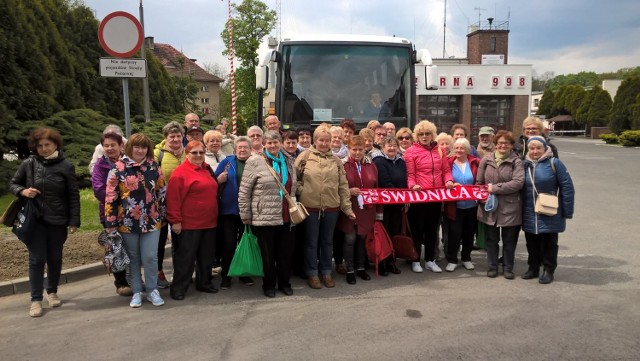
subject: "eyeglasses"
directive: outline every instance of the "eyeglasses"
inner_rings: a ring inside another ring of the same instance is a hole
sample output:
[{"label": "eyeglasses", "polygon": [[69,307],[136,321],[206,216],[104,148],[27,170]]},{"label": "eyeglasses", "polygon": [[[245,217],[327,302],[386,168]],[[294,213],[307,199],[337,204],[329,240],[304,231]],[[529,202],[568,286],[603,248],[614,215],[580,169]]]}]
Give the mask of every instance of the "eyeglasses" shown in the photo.
[{"label": "eyeglasses", "polygon": [[432,134],[432,132],[423,132],[421,133],[416,134],[420,137],[429,136],[433,135]]},{"label": "eyeglasses", "polygon": [[535,132],[539,131],[539,128],[535,127],[528,127],[530,128],[525,128],[525,131],[531,132],[533,131],[537,131]]},{"label": "eyeglasses", "polygon": [[497,142],[497,146],[509,146],[512,144],[509,142]]},{"label": "eyeglasses", "polygon": [[410,140],[412,137],[409,135],[405,135],[407,136],[402,136],[398,139],[405,140]]},{"label": "eyeglasses", "polygon": [[248,136],[251,138],[259,138],[263,136],[259,134],[258,134],[253,134]]},{"label": "eyeglasses", "polygon": [[203,151],[190,151],[192,152],[188,152],[192,155],[203,155],[206,153]]}]

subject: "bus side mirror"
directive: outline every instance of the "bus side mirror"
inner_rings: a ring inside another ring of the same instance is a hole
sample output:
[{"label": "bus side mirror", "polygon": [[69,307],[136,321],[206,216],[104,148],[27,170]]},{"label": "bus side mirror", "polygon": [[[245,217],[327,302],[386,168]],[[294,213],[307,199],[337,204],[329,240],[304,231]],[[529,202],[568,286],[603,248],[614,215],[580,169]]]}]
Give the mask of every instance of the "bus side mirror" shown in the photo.
[{"label": "bus side mirror", "polygon": [[427,49],[418,49],[417,52],[416,57],[416,61],[420,64],[427,66],[431,66],[433,62],[430,53]]},{"label": "bus side mirror", "polygon": [[268,68],[267,66],[259,65],[260,66],[256,66],[255,70],[256,80],[256,89],[259,90],[266,90],[268,87]]},{"label": "bus side mirror", "polygon": [[439,78],[437,66],[433,65],[428,65],[430,66],[425,66],[425,77],[426,89],[429,90],[437,90],[439,86]]}]

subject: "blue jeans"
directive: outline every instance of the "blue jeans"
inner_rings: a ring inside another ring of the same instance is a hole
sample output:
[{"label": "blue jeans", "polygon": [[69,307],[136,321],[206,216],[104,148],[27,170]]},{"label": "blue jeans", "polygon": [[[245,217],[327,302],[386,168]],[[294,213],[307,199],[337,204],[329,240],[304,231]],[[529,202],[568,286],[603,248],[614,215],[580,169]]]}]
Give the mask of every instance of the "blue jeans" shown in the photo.
[{"label": "blue jeans", "polygon": [[145,288],[148,294],[157,288],[157,284],[158,260],[157,255],[160,232],[158,230],[145,233],[121,233],[124,241],[124,245],[130,260],[131,283],[132,291],[136,293],[142,292],[142,278],[141,265],[145,269]]},{"label": "blue jeans", "polygon": [[333,234],[339,215],[339,210],[332,212],[312,212],[303,223],[306,237],[304,247],[304,271],[308,276],[329,275],[331,274],[332,266]]},{"label": "blue jeans", "polygon": [[47,293],[57,293],[58,286],[61,274],[63,253],[63,246],[67,237],[67,227],[50,225],[43,223],[40,219],[35,224],[32,237],[28,240],[27,245],[29,256],[29,278],[31,293],[31,301],[43,301],[44,277],[45,262],[47,266]]}]

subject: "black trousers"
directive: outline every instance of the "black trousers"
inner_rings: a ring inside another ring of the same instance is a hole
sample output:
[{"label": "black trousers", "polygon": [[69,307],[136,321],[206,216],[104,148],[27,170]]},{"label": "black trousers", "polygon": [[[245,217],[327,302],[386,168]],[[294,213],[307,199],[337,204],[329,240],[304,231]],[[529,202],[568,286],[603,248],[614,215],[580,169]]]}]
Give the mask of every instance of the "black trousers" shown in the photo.
[{"label": "black trousers", "polygon": [[220,250],[221,266],[222,270],[220,275],[224,278],[227,278],[228,271],[237,247],[243,232],[244,226],[239,215],[219,215],[218,220],[218,249]]},{"label": "black trousers", "polygon": [[548,273],[553,273],[557,267],[558,245],[558,233],[552,233],[536,234],[525,232],[526,245],[528,253],[528,262],[529,268],[535,271],[539,271],[541,264]]},{"label": "black trousers", "polygon": [[304,248],[305,230],[304,225],[300,224],[293,227],[294,237],[294,247],[292,259],[292,270],[294,275],[300,276],[306,279],[306,275],[304,271]]},{"label": "black trousers", "polygon": [[47,266],[47,293],[57,293],[62,268],[63,246],[66,240],[68,232],[66,226],[56,226],[46,224],[39,219],[34,226],[33,235],[26,242],[29,255],[29,280],[31,292],[31,301],[43,301],[44,279],[44,274],[45,262]]},{"label": "black trousers", "polygon": [[499,240],[502,239],[503,247],[503,265],[504,271],[513,272],[515,257],[515,252],[517,245],[518,237],[521,227],[520,225],[516,226],[511,226],[499,227],[486,224],[485,229],[485,236],[487,256],[488,266],[489,270],[497,270],[498,268]]},{"label": "black trousers", "polygon": [[344,240],[345,234],[341,231],[336,228],[333,234],[333,257],[336,265],[342,263],[343,263],[345,255],[344,252]]},{"label": "black trousers", "polygon": [[181,293],[186,293],[190,283],[194,269],[194,262],[196,270],[196,286],[199,288],[207,288],[210,286],[212,277],[211,272],[212,265],[215,258],[216,240],[216,228],[208,228],[210,229],[192,230],[183,230],[180,235],[180,246],[177,250],[173,260],[174,271],[171,288],[172,292]]},{"label": "black trousers", "polygon": [[263,264],[264,277],[263,278],[263,290],[268,290],[279,288],[291,287],[290,282],[292,257],[294,246],[294,235],[289,223],[283,225],[275,226],[252,226],[252,230],[257,239],[260,247]]},{"label": "black trousers", "polygon": [[[411,227],[414,245],[419,256],[420,255],[421,245],[425,244],[425,261],[435,261],[435,250],[436,242],[438,238],[437,231],[440,222],[440,218],[442,207],[442,202],[429,202],[427,203],[415,203],[410,206],[408,216],[409,223]],[[411,261],[417,262],[419,259]]]},{"label": "black trousers", "polygon": [[[165,224],[161,229],[159,238],[157,259],[158,267],[158,271],[163,271],[163,261],[165,257],[165,251],[166,243],[168,238],[169,228],[168,224]],[[171,231],[171,241],[172,257],[174,257],[176,253],[178,246],[180,235],[176,234],[175,232]]]},{"label": "black trousers", "polygon": [[462,244],[461,257],[462,262],[471,261],[471,254],[473,247],[473,240],[477,223],[477,207],[471,207],[473,208],[464,209],[456,208],[456,221],[448,220],[448,241],[445,249],[447,261],[450,263],[458,263],[457,253]]}]

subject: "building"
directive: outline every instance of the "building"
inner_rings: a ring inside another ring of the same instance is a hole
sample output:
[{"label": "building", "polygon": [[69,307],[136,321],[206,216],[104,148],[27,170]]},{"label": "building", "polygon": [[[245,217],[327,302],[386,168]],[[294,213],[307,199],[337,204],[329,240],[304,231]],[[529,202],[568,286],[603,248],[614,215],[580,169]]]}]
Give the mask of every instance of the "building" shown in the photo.
[{"label": "building", "polygon": [[469,27],[467,38],[467,59],[434,59],[433,63],[438,66],[439,90],[427,90],[425,81],[426,71],[424,66],[416,66],[417,88],[416,94],[418,98],[417,119],[427,119],[435,123],[439,131],[449,132],[453,124],[460,123],[465,124],[470,130],[471,143],[476,145],[478,130],[484,126],[492,126],[495,130],[505,129],[514,132],[515,137],[521,135],[521,123],[529,114],[532,77],[532,65],[516,65],[508,64],[508,22],[494,23],[491,17],[487,22],[480,22]]},{"label": "building", "polygon": [[199,89],[197,94],[198,102],[198,112],[203,114],[202,119],[211,121],[212,122],[220,118],[220,85],[224,80],[219,77],[212,74],[203,69],[196,63],[196,59],[189,58],[169,44],[155,43],[153,37],[147,37],[145,40],[146,45],[160,61],[170,75],[181,77],[192,75],[194,79],[199,85]]}]

